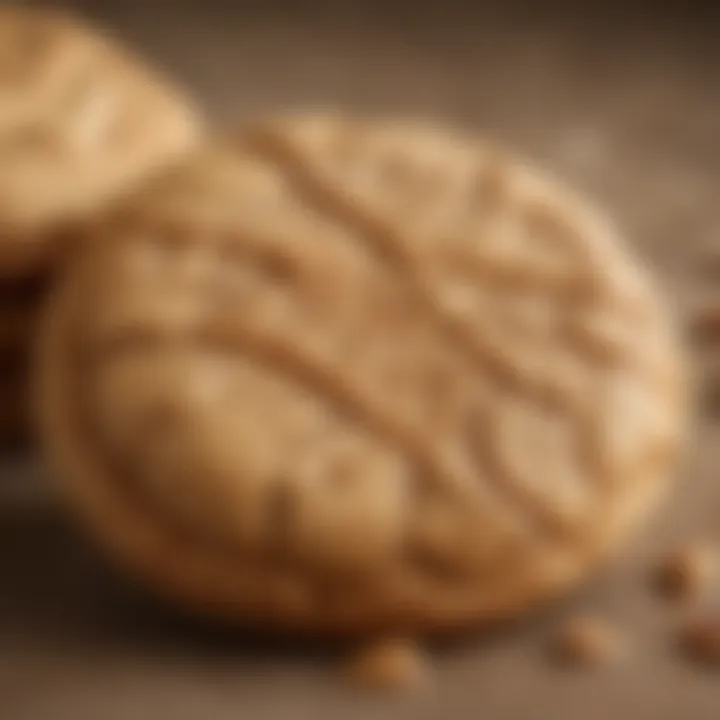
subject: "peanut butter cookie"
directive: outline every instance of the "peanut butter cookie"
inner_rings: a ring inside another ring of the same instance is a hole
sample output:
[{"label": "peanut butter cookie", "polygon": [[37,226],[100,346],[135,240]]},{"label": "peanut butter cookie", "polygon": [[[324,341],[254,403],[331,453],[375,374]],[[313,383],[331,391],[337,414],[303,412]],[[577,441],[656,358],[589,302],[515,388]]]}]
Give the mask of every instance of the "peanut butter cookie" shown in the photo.
[{"label": "peanut butter cookie", "polygon": [[260,627],[316,633],[422,634],[458,629],[511,617],[571,588],[616,547],[658,499],[677,454],[685,417],[683,371],[671,324],[654,288],[608,224],[572,193],[517,158],[464,134],[419,124],[307,115],[267,121],[206,147],[129,202],[70,268],[54,296],[44,325],[37,386],[46,451],[80,513],[112,553],[154,588],[198,610]]}]

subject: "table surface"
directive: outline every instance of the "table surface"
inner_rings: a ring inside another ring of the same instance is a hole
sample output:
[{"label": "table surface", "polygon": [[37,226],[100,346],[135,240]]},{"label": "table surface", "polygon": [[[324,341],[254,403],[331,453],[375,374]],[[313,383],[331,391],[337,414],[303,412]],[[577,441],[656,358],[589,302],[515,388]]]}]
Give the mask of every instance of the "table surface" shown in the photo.
[{"label": "table surface", "polygon": [[[396,2],[324,2],[244,3],[80,2],[72,3],[110,25],[196,91],[218,124],[289,106],[340,106],[368,111],[446,117],[497,136],[590,193],[613,214],[684,313],[714,289],[701,260],[720,239],[717,209],[720,199],[720,43],[712,19],[680,14],[664,17],[630,6],[621,11],[539,12],[516,2],[501,12],[476,4],[472,10],[451,3],[429,9]],[[505,720],[530,717],[635,720],[711,720],[720,708],[720,681],[680,661],[672,642],[684,612],[664,605],[648,588],[648,567],[677,543],[717,534],[720,517],[720,489],[715,468],[720,431],[708,409],[698,428],[671,503],[616,565],[563,604],[500,634],[437,650],[435,687],[416,696],[383,699],[353,695],[335,681],[334,650],[266,641],[176,617],[117,578],[61,515],[45,485],[41,461],[31,458],[5,458],[0,468],[0,713],[2,720],[165,720],[285,717],[340,720],[369,716]],[[561,618],[574,607],[599,611],[626,633],[629,657],[613,667],[588,674],[558,671],[547,662],[543,646]]]}]

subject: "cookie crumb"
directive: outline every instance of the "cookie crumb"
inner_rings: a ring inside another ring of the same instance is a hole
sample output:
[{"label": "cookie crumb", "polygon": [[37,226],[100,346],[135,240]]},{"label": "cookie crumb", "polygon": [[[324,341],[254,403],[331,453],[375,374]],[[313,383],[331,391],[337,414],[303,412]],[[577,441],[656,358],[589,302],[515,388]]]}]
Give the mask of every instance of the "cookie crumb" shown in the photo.
[{"label": "cookie crumb", "polygon": [[680,642],[681,648],[689,659],[711,666],[720,667],[720,618],[704,618],[692,621],[681,630]]},{"label": "cookie crumb", "polygon": [[693,314],[690,320],[690,330],[692,337],[702,344],[711,343],[717,343],[720,339],[720,303],[705,306],[696,310]]},{"label": "cookie crumb", "polygon": [[417,688],[427,684],[430,676],[430,669],[424,653],[415,643],[405,640],[383,640],[364,647],[351,658],[345,669],[346,680],[353,685],[362,689],[389,691]]},{"label": "cookie crumb", "polygon": [[679,600],[694,598],[702,594],[711,581],[715,571],[716,563],[715,554],[712,548],[706,545],[698,544],[683,548],[669,555],[658,567],[655,580],[658,590],[667,597]]},{"label": "cookie crumb", "polygon": [[554,659],[562,665],[580,667],[595,667],[607,664],[618,657],[623,649],[623,643],[617,631],[609,624],[599,618],[591,616],[577,616],[568,621],[560,630],[554,638],[551,648]]}]

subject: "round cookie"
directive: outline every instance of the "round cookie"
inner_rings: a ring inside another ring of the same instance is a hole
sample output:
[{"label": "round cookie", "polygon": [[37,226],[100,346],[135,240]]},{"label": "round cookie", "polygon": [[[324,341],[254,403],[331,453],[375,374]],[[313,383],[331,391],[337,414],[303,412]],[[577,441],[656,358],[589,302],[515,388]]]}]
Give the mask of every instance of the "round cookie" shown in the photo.
[{"label": "round cookie", "polygon": [[464,134],[412,123],[356,121],[329,115],[290,117],[260,124],[205,148],[130,201],[69,270],[52,299],[42,333],[37,382],[38,406],[46,451],[81,516],[116,558],[158,591],[197,610],[258,627],[314,633],[433,633],[480,625],[516,615],[572,587],[613,550],[659,498],[678,451],[685,413],[682,366],[671,325],[651,283],[608,225],[572,193],[516,158]]},{"label": "round cookie", "polygon": [[4,277],[33,274],[74,239],[75,227],[184,151],[195,141],[199,129],[195,111],[176,90],[107,37],[73,19],[57,12],[22,9],[2,9],[0,15],[0,272]]},{"label": "round cookie", "polygon": [[17,313],[14,300],[6,306],[5,298],[16,294],[15,288],[31,282],[42,284],[81,238],[87,224],[143,181],[195,144],[200,126],[196,111],[177,89],[102,33],[65,14],[50,10],[0,8],[0,313],[2,350],[9,344],[24,352],[34,326],[23,327],[23,319],[35,311],[29,304]]}]

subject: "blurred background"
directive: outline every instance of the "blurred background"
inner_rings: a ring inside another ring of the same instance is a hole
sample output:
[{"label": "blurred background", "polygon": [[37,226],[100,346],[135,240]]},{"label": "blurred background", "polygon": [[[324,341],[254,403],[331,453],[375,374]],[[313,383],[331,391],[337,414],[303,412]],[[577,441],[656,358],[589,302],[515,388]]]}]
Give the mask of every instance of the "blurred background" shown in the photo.
[{"label": "blurred background", "polygon": [[[715,298],[720,271],[720,6],[691,2],[532,2],[360,0],[227,0],[90,0],[43,4],[75,9],[94,19],[186,84],[206,105],[218,126],[281,108],[312,105],[448,119],[498,138],[590,193],[613,216],[684,315]],[[372,713],[403,718],[573,719],[708,720],[717,716],[718,680],[685,668],[673,655],[668,638],[676,619],[649,597],[639,570],[643,562],[700,528],[716,533],[720,516],[720,490],[715,478],[720,434],[711,415],[703,418],[673,506],[623,562],[569,604],[591,603],[620,618],[632,636],[633,661],[598,676],[557,675],[543,660],[539,643],[563,609],[541,616],[514,632],[439,652],[437,690],[431,696],[379,702],[346,697],[331,679],[332,661],[323,649],[279,646],[168,615],[114,577],[56,513],[32,458],[5,458],[0,496],[0,719],[5,720],[183,720],[193,718],[363,718]],[[713,347],[704,349],[706,364],[720,363]]]},{"label": "blurred background", "polygon": [[720,8],[715,3],[687,2],[576,2],[556,0],[447,0],[421,3],[404,0],[183,0],[72,0],[52,3],[24,3],[72,8],[100,21],[184,81],[206,103],[215,121],[221,124],[281,108],[313,105],[448,118],[487,132],[542,161],[571,181],[577,182],[609,206],[634,240],[659,255],[672,254],[680,238],[701,242],[714,228],[710,219],[717,196],[720,147],[715,138],[720,109]]}]

